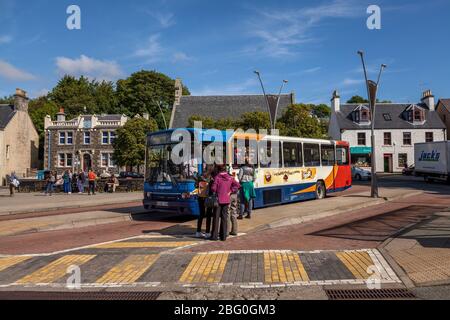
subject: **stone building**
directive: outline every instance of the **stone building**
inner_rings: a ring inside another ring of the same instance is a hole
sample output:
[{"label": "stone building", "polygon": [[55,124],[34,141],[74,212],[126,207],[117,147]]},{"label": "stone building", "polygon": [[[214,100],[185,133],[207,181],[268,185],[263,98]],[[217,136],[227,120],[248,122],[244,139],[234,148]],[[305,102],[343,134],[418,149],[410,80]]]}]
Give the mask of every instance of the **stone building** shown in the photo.
[{"label": "stone building", "polygon": [[114,151],[112,144],[116,136],[116,130],[121,127],[127,122],[128,118],[123,115],[81,115],[76,118],[67,121],[63,108],[57,115],[56,121],[52,121],[51,116],[46,116],[45,121],[44,167],[48,170],[55,170],[59,173],[69,169],[73,171],[93,169],[96,173],[111,172],[117,173],[119,169],[115,164],[112,158]]},{"label": "stone building", "polygon": [[446,125],[447,131],[447,135],[446,139],[450,141],[450,99],[440,99],[437,105],[436,110],[444,124]]},{"label": "stone building", "polygon": [[[378,172],[401,172],[405,165],[414,165],[414,144],[423,142],[440,141],[445,140],[446,134],[446,128],[435,109],[435,101],[431,91],[427,90],[423,94],[420,103],[377,103],[375,115],[375,129],[376,163]],[[368,104],[341,104],[339,95],[335,90],[331,102],[331,115],[329,127],[329,135],[332,139],[349,141],[352,155],[352,164],[362,167],[370,167],[372,155],[371,136],[371,129],[372,117]]]},{"label": "stone building", "polygon": [[[199,116],[211,118],[215,120],[226,119],[239,119],[245,112],[257,112],[255,111],[267,112],[267,104],[264,95],[236,95],[214,96],[182,96],[182,82],[178,78],[175,83],[175,101],[172,109],[172,113],[170,123],[170,128],[180,128],[189,126],[189,119],[193,116]],[[290,105],[295,103],[295,94],[281,94],[278,111],[278,117],[282,115],[283,111]]]},{"label": "stone building", "polygon": [[6,175],[14,171],[18,177],[26,177],[30,175],[32,170],[37,169],[39,164],[38,159],[39,137],[32,121],[28,113],[28,99],[24,90],[17,89],[14,98],[14,103],[11,105],[0,105],[0,185],[6,185]]}]

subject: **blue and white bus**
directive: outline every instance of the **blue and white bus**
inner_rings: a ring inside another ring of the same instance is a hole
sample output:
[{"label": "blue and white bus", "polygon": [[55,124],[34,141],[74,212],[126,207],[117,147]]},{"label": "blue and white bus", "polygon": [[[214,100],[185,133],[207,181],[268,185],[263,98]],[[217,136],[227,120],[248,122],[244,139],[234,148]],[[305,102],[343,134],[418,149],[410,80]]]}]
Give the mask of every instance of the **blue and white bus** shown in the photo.
[{"label": "blue and white bus", "polygon": [[[239,169],[237,158],[238,154],[242,152],[255,163],[256,178],[255,183],[256,198],[254,202],[254,208],[258,208],[311,199],[322,199],[329,193],[343,191],[351,187],[351,175],[349,146],[347,142],[253,134],[224,131],[217,131],[211,136],[211,131],[196,129],[181,129],[192,135],[193,144],[201,144],[203,148],[212,142],[221,143],[225,154],[224,158],[231,174],[236,175]],[[196,183],[196,175],[201,174],[205,167],[202,159],[196,159],[192,152],[191,161],[176,165],[171,159],[171,152],[180,141],[172,141],[172,134],[176,129],[149,133],[147,138],[146,169],[143,206],[150,211],[164,211],[195,215],[199,214]],[[261,153],[268,151],[261,148],[276,142],[279,147],[277,148],[279,164],[275,166],[263,165],[259,158]],[[244,149],[237,143],[238,139],[246,141]]]}]

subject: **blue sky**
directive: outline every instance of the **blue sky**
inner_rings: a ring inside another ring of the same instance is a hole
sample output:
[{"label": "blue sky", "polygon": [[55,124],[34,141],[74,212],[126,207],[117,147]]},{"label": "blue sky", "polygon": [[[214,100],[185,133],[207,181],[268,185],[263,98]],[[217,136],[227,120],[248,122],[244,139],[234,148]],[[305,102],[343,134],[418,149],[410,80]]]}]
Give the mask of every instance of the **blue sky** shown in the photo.
[{"label": "blue sky", "polygon": [[[297,0],[274,1],[258,0],[250,1],[188,0],[130,1],[40,0],[0,0],[0,96],[11,94],[17,86],[23,88],[34,98],[52,88],[63,74],[86,75],[91,78],[115,80],[142,69],[158,70],[174,78],[180,77],[194,95],[233,94],[259,94],[261,90],[253,70],[260,70],[268,91],[277,92],[282,80],[290,80],[284,91],[295,91],[298,102],[328,103],[333,89],[338,89],[344,99],[356,94],[364,95],[363,76],[357,50],[365,50],[371,78],[375,78],[380,64],[386,63],[388,68],[382,79],[380,98],[403,102],[417,102],[422,91],[429,88],[438,97],[450,97],[450,26],[448,22],[450,3],[446,0],[412,1],[352,1],[330,0],[309,1]],[[67,30],[66,25],[66,9],[71,3],[81,7],[82,30]],[[381,30],[370,30],[366,27],[367,7],[373,3],[381,7]]]}]

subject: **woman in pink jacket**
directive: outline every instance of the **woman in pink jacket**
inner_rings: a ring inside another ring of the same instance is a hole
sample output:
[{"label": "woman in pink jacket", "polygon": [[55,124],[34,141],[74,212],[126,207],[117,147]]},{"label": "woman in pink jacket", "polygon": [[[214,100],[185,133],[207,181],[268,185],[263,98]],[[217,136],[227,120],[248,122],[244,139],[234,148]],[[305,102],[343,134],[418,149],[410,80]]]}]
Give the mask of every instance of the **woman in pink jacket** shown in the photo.
[{"label": "woman in pink jacket", "polygon": [[211,236],[211,240],[218,240],[219,230],[219,222],[220,224],[220,239],[225,242],[228,232],[228,208],[230,203],[230,199],[231,193],[234,193],[238,191],[241,185],[236,181],[234,177],[227,173],[225,165],[217,165],[217,169],[219,173],[215,176],[214,181],[211,186],[211,191],[217,195],[219,205],[216,210],[213,216],[213,228]]}]

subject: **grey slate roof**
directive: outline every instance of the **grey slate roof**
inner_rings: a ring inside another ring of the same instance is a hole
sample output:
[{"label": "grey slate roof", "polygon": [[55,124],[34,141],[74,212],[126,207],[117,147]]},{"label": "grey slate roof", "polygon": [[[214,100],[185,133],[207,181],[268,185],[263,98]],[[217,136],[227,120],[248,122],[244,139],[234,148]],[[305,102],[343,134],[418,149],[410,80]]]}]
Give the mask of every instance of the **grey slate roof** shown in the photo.
[{"label": "grey slate roof", "polygon": [[0,105],[0,129],[4,129],[8,124],[15,114],[17,112],[14,110],[14,106],[10,105]]},{"label": "grey slate roof", "polygon": [[99,115],[98,118],[100,120],[108,121],[117,120],[121,120],[122,115]]},{"label": "grey slate roof", "polygon": [[450,112],[450,99],[441,99],[439,100],[438,105],[439,103],[440,102],[444,107],[444,109],[445,107],[447,111]]},{"label": "grey slate roof", "polygon": [[[226,118],[239,119],[243,113],[249,112],[260,111],[267,112],[267,107],[264,95],[231,95],[229,96],[182,96],[180,103],[176,108],[172,128],[178,128],[187,127],[189,123],[189,118],[195,115],[211,118],[217,120]],[[295,102],[294,94],[285,94],[280,97],[278,116],[282,115],[284,109]]]},{"label": "grey slate roof", "polygon": [[[418,124],[414,125],[403,118],[403,113],[411,104],[404,104],[397,103],[385,104],[381,103],[376,105],[375,118],[375,129],[445,129],[446,127],[435,110],[431,112],[425,104],[415,104],[418,106],[423,108],[425,112],[425,118],[426,120],[424,124]],[[342,104],[340,107],[340,111],[336,113],[337,119],[340,129],[351,130],[364,130],[372,128],[370,124],[362,124],[360,125],[352,121],[351,112],[360,104]],[[390,114],[392,121],[386,121],[383,114]]]}]

